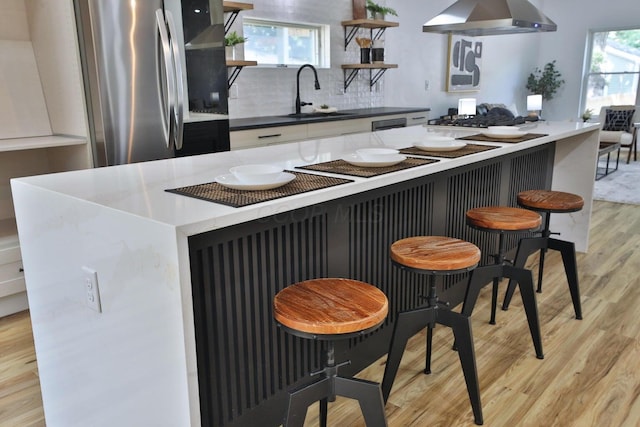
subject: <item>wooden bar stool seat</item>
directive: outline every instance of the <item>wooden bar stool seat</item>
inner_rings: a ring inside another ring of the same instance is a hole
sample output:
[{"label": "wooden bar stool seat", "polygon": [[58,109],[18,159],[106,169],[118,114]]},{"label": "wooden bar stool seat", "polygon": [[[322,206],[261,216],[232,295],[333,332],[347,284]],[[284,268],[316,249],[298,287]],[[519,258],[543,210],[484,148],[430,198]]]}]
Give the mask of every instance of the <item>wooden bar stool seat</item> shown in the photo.
[{"label": "wooden bar stool seat", "polygon": [[562,213],[567,213],[579,211],[584,207],[584,201],[581,196],[574,194],[565,192],[548,190],[529,190],[518,193],[517,198],[518,205],[531,210],[547,212]]},{"label": "wooden bar stool seat", "polygon": [[[542,284],[545,256],[548,249],[553,249],[561,253],[576,319],[582,319],[582,315],[575,249],[575,243],[549,237],[554,233],[550,231],[550,213],[570,213],[580,211],[584,205],[584,201],[581,196],[566,192],[547,190],[529,190],[518,193],[517,201],[520,206],[533,211],[544,213],[544,225],[539,236],[522,238],[519,243],[514,262],[514,266],[523,267],[529,256],[540,250],[537,292],[542,292]],[[503,304],[503,310],[507,310],[515,288],[515,283],[510,281]]]},{"label": "wooden bar stool seat", "polygon": [[406,238],[392,243],[390,250],[390,257],[396,263],[411,268],[436,272],[442,272],[474,268],[480,260],[480,250],[476,245],[462,240],[440,236],[421,236]]},{"label": "wooden bar stool seat", "polygon": [[472,209],[466,212],[466,216],[467,224],[485,231],[492,231],[501,233],[511,231],[530,231],[538,229],[541,223],[541,216],[534,212],[518,208],[499,206],[491,206],[489,207],[481,207]]},{"label": "wooden bar stool seat", "polygon": [[279,325],[288,332],[299,337],[326,341],[325,363],[320,371],[312,373],[313,377],[319,374],[319,380],[289,392],[289,402],[283,425],[287,427],[303,425],[309,405],[320,400],[320,424],[326,427],[327,415],[327,402],[333,402],[338,395],[358,400],[364,416],[367,426],[387,426],[383,400],[379,383],[353,378],[340,377],[337,373],[339,367],[350,363],[346,361],[336,364],[334,340],[351,338],[373,331],[381,325],[388,313],[388,301],[384,293],[374,286],[360,281],[341,278],[321,278],[295,283],[285,288],[276,295],[273,302],[274,318]]},{"label": "wooden bar stool seat", "polygon": [[482,425],[483,419],[470,319],[462,314],[451,311],[446,303],[439,301],[437,296],[435,279],[436,275],[447,275],[464,273],[473,270],[480,260],[480,249],[471,243],[462,240],[440,236],[417,236],[395,241],[390,248],[390,257],[394,265],[400,268],[420,274],[429,275],[427,302],[426,306],[398,313],[395,323],[382,384],[382,390],[384,401],[388,400],[408,340],[421,330],[427,327],[425,374],[431,374],[432,331],[437,323],[452,328],[458,348],[458,352],[476,424]]},{"label": "wooden bar stool seat", "polygon": [[470,317],[481,289],[493,282],[491,314],[490,323],[495,324],[499,281],[503,278],[508,278],[519,286],[529,327],[537,357],[543,359],[542,343],[539,324],[536,300],[531,271],[513,264],[505,258],[505,234],[536,231],[540,226],[542,217],[538,213],[530,210],[512,207],[500,206],[489,206],[471,209],[466,212],[466,219],[467,225],[482,231],[499,234],[498,253],[494,255],[495,263],[481,266],[477,268],[472,272],[462,310],[462,314]]}]

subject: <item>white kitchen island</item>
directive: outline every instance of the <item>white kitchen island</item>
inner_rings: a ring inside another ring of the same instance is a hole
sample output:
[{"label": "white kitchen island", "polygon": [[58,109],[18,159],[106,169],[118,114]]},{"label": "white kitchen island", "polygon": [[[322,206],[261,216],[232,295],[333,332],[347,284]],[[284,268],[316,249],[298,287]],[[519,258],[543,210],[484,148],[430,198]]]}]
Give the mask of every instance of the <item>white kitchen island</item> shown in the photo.
[{"label": "white kitchen island", "polygon": [[[562,239],[575,241],[577,249],[586,252],[596,165],[599,127],[594,124],[539,122],[526,130],[550,135],[517,144],[481,143],[501,148],[370,178],[345,177],[354,182],[238,208],[169,193],[166,189],[210,182],[236,164],[277,163],[290,170],[303,165],[338,159],[358,148],[374,146],[407,147],[425,132],[443,132],[457,136],[476,134],[478,129],[424,127],[419,126],[222,153],[16,179],[11,182],[23,260],[47,426],[152,426],[248,425],[260,418],[264,425],[276,425],[287,384],[296,384],[315,363],[314,351],[292,339],[284,343],[270,317],[271,296],[284,277],[295,279],[312,274],[353,274],[379,285],[387,292],[386,278],[395,275],[386,265],[357,265],[359,256],[343,240],[354,234],[378,241],[422,229],[404,228],[404,220],[384,219],[409,212],[424,186],[431,194],[424,210],[435,214],[421,216],[433,232],[465,231],[461,212],[449,208],[491,199],[456,190],[459,177],[471,173],[468,186],[499,187],[493,199],[506,203],[512,200],[511,190],[525,187],[531,174],[551,188],[581,194],[586,204],[582,212],[552,216],[552,229],[562,232]],[[88,307],[85,266],[97,273],[101,312]],[[382,261],[386,256],[371,240],[361,241],[359,251],[375,250]],[[372,357],[379,357],[390,327],[384,328]],[[208,254],[213,265],[194,263],[195,254]],[[337,232],[322,221],[333,214]],[[229,284],[251,283],[237,292]],[[495,185],[490,182],[496,173],[504,175]],[[402,206],[409,192],[417,198]],[[301,365],[294,373],[287,369],[292,363]],[[283,358],[279,345],[293,354]],[[540,164],[529,165],[529,159],[540,159]],[[272,267],[262,265],[276,258]],[[369,362],[356,363],[354,370]],[[315,269],[306,269],[307,260]]]}]

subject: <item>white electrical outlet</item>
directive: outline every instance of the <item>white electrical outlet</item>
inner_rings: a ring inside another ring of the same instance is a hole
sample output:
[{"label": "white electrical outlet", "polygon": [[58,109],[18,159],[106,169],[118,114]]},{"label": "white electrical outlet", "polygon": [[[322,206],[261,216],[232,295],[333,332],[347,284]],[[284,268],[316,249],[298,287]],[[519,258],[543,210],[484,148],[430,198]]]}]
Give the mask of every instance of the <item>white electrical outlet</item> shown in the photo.
[{"label": "white electrical outlet", "polygon": [[91,268],[83,266],[82,268],[83,272],[84,285],[84,289],[86,296],[86,302],[88,307],[100,313],[101,309],[100,293],[99,292],[97,272]]},{"label": "white electrical outlet", "polygon": [[238,86],[235,82],[229,89],[229,98],[232,99],[237,99],[238,97],[238,93],[239,91]]},{"label": "white electrical outlet", "polygon": [[429,86],[430,84],[429,80],[425,80],[424,85],[424,90],[427,91],[429,90]]}]

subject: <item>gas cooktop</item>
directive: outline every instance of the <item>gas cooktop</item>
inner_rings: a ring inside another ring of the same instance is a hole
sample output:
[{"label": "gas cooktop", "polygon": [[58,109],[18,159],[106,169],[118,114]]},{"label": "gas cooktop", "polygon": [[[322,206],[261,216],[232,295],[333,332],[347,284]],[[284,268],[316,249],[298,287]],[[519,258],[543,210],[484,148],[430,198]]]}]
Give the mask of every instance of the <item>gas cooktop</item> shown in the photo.
[{"label": "gas cooktop", "polygon": [[516,116],[516,117],[504,115],[505,116],[491,115],[477,115],[475,116],[443,116],[437,119],[429,120],[429,124],[433,125],[454,126],[466,127],[485,128],[489,126],[514,126],[523,124],[532,119],[528,117]]}]

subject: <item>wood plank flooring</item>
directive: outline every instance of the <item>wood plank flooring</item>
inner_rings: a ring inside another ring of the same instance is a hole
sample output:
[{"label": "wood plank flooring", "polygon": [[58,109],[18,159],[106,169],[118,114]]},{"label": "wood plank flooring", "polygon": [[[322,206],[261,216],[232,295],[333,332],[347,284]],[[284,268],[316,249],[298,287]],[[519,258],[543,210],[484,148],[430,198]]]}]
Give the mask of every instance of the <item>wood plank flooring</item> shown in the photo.
[{"label": "wood plank flooring", "polygon": [[30,320],[28,310],[0,319],[0,426],[15,427],[45,426],[35,352]]},{"label": "wood plank flooring", "polygon": [[[544,361],[536,358],[518,291],[508,311],[497,311],[497,325],[488,325],[490,286],[484,289],[472,316],[473,329],[485,425],[495,427],[532,426],[584,426],[612,427],[640,425],[640,255],[640,206],[594,201],[589,254],[577,254],[584,320],[575,319],[560,256],[553,251],[548,252],[542,294],[537,294],[545,357]],[[452,334],[448,328],[438,327],[434,332],[434,350],[431,375],[423,375],[425,333],[421,333],[410,340],[386,408],[389,426],[474,426],[473,418],[457,354],[451,350]],[[0,319],[0,426],[44,426],[44,420],[28,311]],[[335,426],[365,426],[357,402],[340,398],[329,406],[329,424]],[[384,357],[360,373],[358,377],[381,381],[385,361]],[[310,408],[305,426],[317,426],[317,404]],[[529,268],[537,270],[537,256],[529,260]],[[501,297],[506,285],[504,281],[501,286]]]}]

